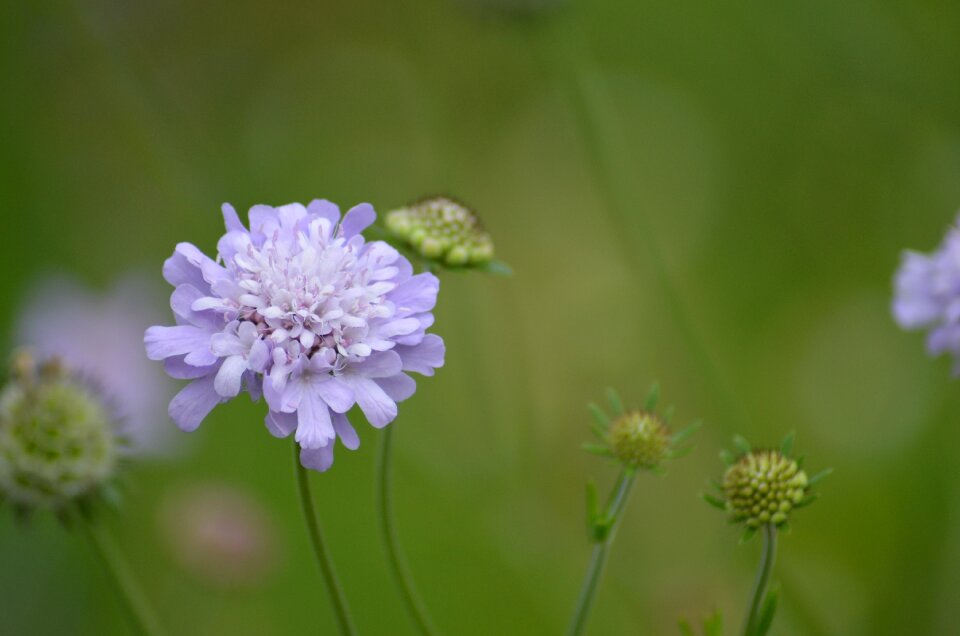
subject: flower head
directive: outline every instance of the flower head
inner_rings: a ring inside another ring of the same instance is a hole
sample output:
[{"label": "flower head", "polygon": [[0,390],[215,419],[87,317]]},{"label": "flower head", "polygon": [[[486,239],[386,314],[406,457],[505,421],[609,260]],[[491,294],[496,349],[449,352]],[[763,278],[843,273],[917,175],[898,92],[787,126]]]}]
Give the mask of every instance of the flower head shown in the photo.
[{"label": "flower head", "polygon": [[927,347],[931,354],[949,353],[955,358],[954,372],[960,376],[960,225],[954,225],[949,231],[943,242],[934,252],[927,254],[910,251],[904,253],[902,263],[895,277],[895,291],[892,309],[894,317],[901,326],[907,329],[929,328]]},{"label": "flower head", "polygon": [[659,388],[655,384],[650,390],[643,409],[625,410],[618,394],[613,389],[608,390],[608,400],[615,415],[611,420],[598,405],[591,404],[590,408],[595,420],[593,431],[601,442],[584,444],[585,450],[616,459],[626,467],[633,469],[659,470],[666,461],[680,456],[688,451],[689,447],[680,447],[681,443],[700,426],[698,422],[675,434],[671,434],[666,424],[671,416],[670,410],[663,416],[656,414],[656,406],[659,396]]},{"label": "flower head", "polygon": [[192,432],[218,403],[231,399],[245,389],[256,400],[263,394],[269,407],[265,425],[278,438],[293,434],[301,447],[301,461],[306,467],[325,471],[332,463],[335,438],[352,450],[360,443],[345,414],[356,403],[371,424],[381,428],[397,417],[397,403],[413,395],[416,384],[406,371],[430,375],[443,364],[444,346],[440,337],[425,332],[432,325],[439,280],[430,273],[414,275],[411,263],[383,241],[366,242],[361,233],[377,216],[369,204],[357,205],[342,217],[336,205],[319,199],[308,205],[255,206],[249,210],[249,230],[243,225],[231,205],[222,206],[227,232],[219,241],[217,261],[206,256],[192,244],[182,242],[164,265],[164,278],[175,287],[170,301],[178,325],[150,327],[144,336],[148,358],[163,361],[170,376],[191,381],[171,402],[168,412],[181,429]]},{"label": "flower head", "polygon": [[116,434],[115,421],[109,409],[97,393],[68,371],[55,359],[38,366],[29,352],[21,351],[15,358],[12,378],[0,393],[0,496],[22,510],[45,509],[63,510],[69,503],[96,493],[114,475],[118,462],[118,450],[123,442]]},{"label": "flower head", "polygon": [[786,524],[792,511],[813,502],[817,495],[811,492],[811,488],[831,471],[824,471],[810,478],[802,467],[802,460],[796,460],[791,457],[793,434],[787,436],[779,449],[754,449],[741,437],[736,437],[734,442],[740,454],[736,456],[726,453],[721,454],[728,466],[721,483],[716,486],[722,494],[722,500],[707,494],[703,497],[711,504],[725,511],[732,522],[745,524],[749,538],[757,528],[767,524],[779,527]]},{"label": "flower head", "polygon": [[416,250],[419,255],[428,260],[437,261],[453,267],[477,266],[490,262],[494,254],[493,241],[474,212],[459,202],[446,197],[437,197],[422,200],[407,207],[387,212],[386,225],[389,230]]}]

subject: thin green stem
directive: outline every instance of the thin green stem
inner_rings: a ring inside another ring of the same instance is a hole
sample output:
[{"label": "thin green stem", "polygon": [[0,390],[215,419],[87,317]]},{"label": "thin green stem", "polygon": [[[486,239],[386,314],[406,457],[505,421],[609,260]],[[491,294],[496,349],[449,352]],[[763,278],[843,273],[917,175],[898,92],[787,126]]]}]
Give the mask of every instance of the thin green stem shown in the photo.
[{"label": "thin green stem", "polygon": [[424,636],[432,636],[437,633],[431,622],[425,606],[418,594],[401,549],[393,513],[392,488],[392,469],[393,435],[398,423],[394,422],[383,431],[377,462],[377,498],[382,536],[393,576],[406,606],[419,632]]},{"label": "thin green stem", "polygon": [[604,519],[608,529],[596,543],[583,582],[577,604],[567,630],[567,636],[577,636],[582,633],[587,621],[596,593],[614,535],[636,476],[636,469],[626,468],[621,475],[613,495],[608,504]]},{"label": "thin green stem", "polygon": [[763,535],[763,551],[760,565],[757,574],[743,632],[743,636],[753,636],[756,632],[760,617],[760,612],[765,598],[776,556],[777,536],[777,529],[771,524],[765,524]]},{"label": "thin green stem", "polygon": [[160,636],[164,633],[156,617],[118,547],[103,527],[95,521],[84,521],[83,526],[95,552],[109,574],[114,588],[122,602],[131,626],[137,634],[145,636]]},{"label": "thin green stem", "polygon": [[300,460],[300,450],[297,444],[293,444],[296,477],[300,501],[308,531],[318,564],[325,581],[330,600],[336,617],[340,633],[344,636],[353,636],[355,632],[345,596],[334,569],[331,556],[325,541],[315,508],[310,487],[308,470],[302,466]]}]

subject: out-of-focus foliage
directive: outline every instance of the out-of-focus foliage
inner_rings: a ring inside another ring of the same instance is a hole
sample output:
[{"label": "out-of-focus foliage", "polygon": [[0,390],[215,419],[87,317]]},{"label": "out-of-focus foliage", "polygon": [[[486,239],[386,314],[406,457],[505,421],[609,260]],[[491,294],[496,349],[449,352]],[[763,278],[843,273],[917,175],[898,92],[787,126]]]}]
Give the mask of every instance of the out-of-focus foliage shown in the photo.
[{"label": "out-of-focus foliage", "polygon": [[[61,271],[105,289],[125,269],[159,271],[177,241],[191,240],[210,253],[221,230],[218,207],[328,198],[344,205],[370,200],[382,213],[427,195],[450,193],[478,210],[513,278],[444,273],[436,327],[448,345],[447,365],[406,404],[398,421],[396,476],[398,523],[417,582],[440,629],[455,635],[558,633],[567,619],[589,553],[581,522],[584,478],[597,473],[596,460],[580,451],[588,401],[606,386],[643,387],[656,376],[669,388],[679,419],[704,418],[694,452],[662,477],[640,476],[590,624],[590,634],[675,633],[678,616],[740,616],[759,551],[696,498],[717,469],[716,453],[736,431],[763,446],[796,429],[812,462],[837,469],[821,500],[798,517],[782,540],[775,578],[782,584],[774,631],[780,636],[949,634],[960,619],[960,479],[954,459],[960,446],[960,386],[949,378],[949,362],[925,357],[921,335],[901,333],[889,316],[890,281],[902,248],[935,246],[960,203],[960,7],[936,2],[631,2],[620,0],[557,3],[548,10],[511,12],[454,0],[320,2],[46,2],[0,3],[0,208],[1,334],[13,332],[16,310],[42,272]],[[178,457],[135,470],[114,529],[172,634],[291,634],[332,626],[296,504],[289,447],[263,430],[262,407],[236,401],[219,408]],[[85,544],[42,518],[25,530],[0,518],[2,634],[122,633],[122,615]],[[207,478],[240,487],[274,520],[280,549],[262,584],[217,591],[182,568],[169,551],[162,501]],[[401,635],[408,625],[378,544],[372,497],[376,431],[364,429],[360,451],[342,455],[331,473],[314,478],[318,504],[361,633]],[[573,65],[581,82],[604,96],[607,167],[627,210],[610,210],[567,90]]]}]

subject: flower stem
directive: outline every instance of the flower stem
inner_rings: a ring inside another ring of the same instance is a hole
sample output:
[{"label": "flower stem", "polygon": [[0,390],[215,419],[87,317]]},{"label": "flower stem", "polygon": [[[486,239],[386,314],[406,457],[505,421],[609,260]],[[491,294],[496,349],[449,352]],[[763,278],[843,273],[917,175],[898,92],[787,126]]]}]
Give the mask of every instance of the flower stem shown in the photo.
[{"label": "flower stem", "polygon": [[137,633],[146,636],[159,636],[164,633],[158,621],[117,545],[105,530],[96,521],[87,521],[82,524],[98,557],[109,574],[114,588],[121,600],[131,625]]},{"label": "flower stem", "polygon": [[760,613],[766,594],[776,555],[777,537],[777,529],[771,524],[765,524],[763,535],[763,552],[760,565],[757,574],[743,632],[743,636],[753,636],[757,629],[760,618]]},{"label": "flower stem", "polygon": [[344,636],[353,636],[355,632],[344,593],[335,572],[329,550],[324,539],[313,501],[307,469],[302,466],[299,456],[300,452],[298,445],[293,444],[295,469],[300,500],[308,532],[320,570],[324,578],[331,603],[334,609],[340,633]]},{"label": "flower stem", "polygon": [[609,549],[626,503],[631,488],[635,480],[636,472],[633,468],[625,468],[621,476],[605,513],[604,522],[608,529],[597,542],[594,547],[575,610],[568,627],[567,636],[577,636],[582,633],[591,609],[605,564]]},{"label": "flower stem", "polygon": [[392,500],[392,462],[393,434],[398,423],[394,422],[383,431],[377,462],[377,498],[382,536],[393,576],[408,610],[419,632],[424,636],[432,636],[437,633],[431,622],[425,606],[417,592],[402,552],[394,520]]}]

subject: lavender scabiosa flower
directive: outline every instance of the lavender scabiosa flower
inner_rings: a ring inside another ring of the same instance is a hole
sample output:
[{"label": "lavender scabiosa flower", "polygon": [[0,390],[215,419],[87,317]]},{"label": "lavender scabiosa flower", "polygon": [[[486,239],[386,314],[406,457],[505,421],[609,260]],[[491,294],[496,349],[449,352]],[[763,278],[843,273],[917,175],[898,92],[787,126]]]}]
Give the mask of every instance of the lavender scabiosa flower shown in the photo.
[{"label": "lavender scabiosa flower", "polygon": [[222,207],[227,233],[219,240],[217,260],[210,259],[191,243],[180,243],[163,268],[164,277],[175,289],[170,299],[177,325],[149,327],[144,338],[148,358],[163,361],[170,376],[191,381],[169,404],[169,416],[185,431],[193,431],[217,404],[231,399],[245,389],[256,401],[262,394],[267,403],[266,427],[278,438],[295,434],[303,466],[324,472],[332,463],[335,438],[351,450],[360,442],[345,414],[356,404],[373,427],[384,427],[397,416],[397,403],[413,395],[416,384],[407,371],[430,375],[443,364],[444,344],[440,337],[425,332],[432,325],[439,280],[430,273],[414,275],[411,263],[383,241],[366,242],[361,234],[377,217],[369,203],[355,206],[342,217],[337,205],[318,199],[305,206],[295,203],[276,208],[259,204],[250,209],[248,230],[228,203]]},{"label": "lavender scabiosa flower", "polygon": [[951,227],[941,245],[929,255],[909,250],[904,253],[901,265],[895,276],[895,291],[892,309],[895,320],[905,329],[930,328],[926,344],[931,355],[950,353],[954,358],[953,374],[960,375],[960,217],[956,224]]}]

